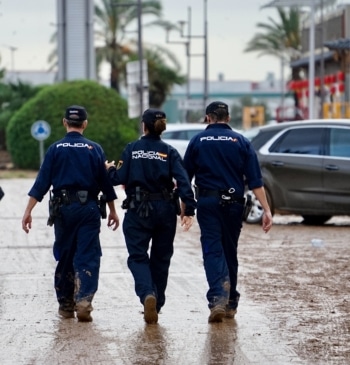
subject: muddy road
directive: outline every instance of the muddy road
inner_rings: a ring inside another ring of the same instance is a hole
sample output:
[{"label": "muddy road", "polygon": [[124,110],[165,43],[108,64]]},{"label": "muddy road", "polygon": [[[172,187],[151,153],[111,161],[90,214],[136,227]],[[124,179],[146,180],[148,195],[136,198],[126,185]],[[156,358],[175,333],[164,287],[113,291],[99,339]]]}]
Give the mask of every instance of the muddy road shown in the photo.
[{"label": "muddy road", "polygon": [[[36,365],[77,364],[122,365],[127,364],[154,365],[279,364],[350,364],[350,274],[349,267],[350,245],[349,241],[350,217],[338,217],[321,227],[306,227],[301,224],[301,218],[292,216],[276,216],[274,226],[269,234],[264,234],[259,226],[244,224],[239,247],[239,286],[241,300],[236,319],[217,324],[207,324],[208,312],[205,295],[207,286],[202,264],[198,226],[196,222],[190,232],[183,232],[179,225],[175,245],[175,251],[170,271],[166,303],[159,317],[159,325],[147,325],[143,322],[142,307],[134,293],[133,280],[126,264],[127,254],[121,229],[115,232],[107,229],[106,222],[102,221],[101,239],[103,251],[99,288],[95,297],[92,323],[78,323],[75,319],[63,320],[58,317],[53,282],[55,264],[52,254],[53,229],[47,226],[47,198],[33,210],[33,229],[28,236],[21,229],[21,219],[27,200],[27,191],[33,183],[33,179],[11,179],[0,183],[6,194],[0,204],[1,235],[0,240],[0,312],[1,340],[0,365]],[[124,193],[117,189],[120,198],[117,205],[121,219],[124,212],[119,208]],[[314,238],[322,240],[315,243]]]}]

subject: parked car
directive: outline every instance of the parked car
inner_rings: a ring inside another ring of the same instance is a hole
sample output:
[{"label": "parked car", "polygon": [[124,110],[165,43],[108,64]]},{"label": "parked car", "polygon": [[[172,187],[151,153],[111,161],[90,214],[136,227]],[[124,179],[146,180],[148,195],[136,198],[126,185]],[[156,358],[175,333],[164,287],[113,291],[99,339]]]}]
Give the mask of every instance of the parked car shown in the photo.
[{"label": "parked car", "polygon": [[[259,126],[251,128],[242,132],[243,135],[249,140],[256,151],[263,145],[271,138],[283,129],[288,127],[291,124],[287,122],[285,123],[274,124],[268,127],[266,126]],[[259,202],[256,198],[252,191],[247,190],[245,195],[249,194],[251,196],[251,200],[252,206],[249,214],[245,221],[248,223],[260,223],[262,218],[263,211],[261,206]]]},{"label": "parked car", "polygon": [[208,124],[202,123],[174,123],[172,124],[170,123],[166,125],[166,130],[162,132],[161,136],[162,140],[176,148],[182,157],[184,156],[186,149],[191,138],[198,133],[206,128]]},{"label": "parked car", "polygon": [[[187,147],[191,138],[197,134],[205,129],[209,125],[205,123],[172,123],[174,124],[169,123],[166,127],[166,130],[162,133],[161,138],[166,142],[176,148],[182,157],[184,156]],[[234,129],[238,132],[242,132],[236,129]]]},{"label": "parked car", "polygon": [[[336,119],[338,120],[306,120],[298,122],[286,122],[274,125],[258,127],[249,133],[244,133],[251,142],[257,153],[261,168],[266,192],[272,213],[302,215],[304,224],[323,224],[333,216],[338,215],[350,215],[350,124],[348,120]],[[247,220],[248,223],[261,222],[262,211],[256,199],[253,203],[253,209]]]}]

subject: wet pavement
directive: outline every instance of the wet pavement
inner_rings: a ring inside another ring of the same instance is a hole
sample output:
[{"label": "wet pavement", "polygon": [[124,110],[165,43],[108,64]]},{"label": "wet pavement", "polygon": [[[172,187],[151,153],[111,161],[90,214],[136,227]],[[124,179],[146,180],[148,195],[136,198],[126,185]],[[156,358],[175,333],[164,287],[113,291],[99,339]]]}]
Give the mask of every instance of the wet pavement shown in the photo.
[{"label": "wet pavement", "polygon": [[[93,323],[79,323],[74,319],[63,320],[58,317],[53,281],[55,262],[52,254],[53,228],[47,226],[47,197],[34,208],[32,230],[27,236],[21,228],[21,219],[27,200],[27,192],[33,183],[32,179],[12,179],[0,181],[6,195],[0,203],[1,234],[0,241],[1,264],[0,269],[0,314],[1,340],[0,365],[90,364],[109,365],[117,364],[170,365],[235,364],[239,365],[252,364],[266,365],[305,364],[297,355],[291,346],[269,327],[270,319],[263,315],[258,306],[244,295],[245,288],[240,288],[242,297],[236,319],[226,319],[223,323],[208,324],[207,320],[209,313],[205,296],[207,285],[202,264],[198,226],[196,222],[189,232],[183,232],[179,224],[175,244],[175,251],[170,270],[166,303],[161,312],[158,325],[146,325],[143,320],[142,307],[134,293],[133,280],[126,264],[127,255],[121,227],[115,233],[106,227],[106,220],[102,221],[101,240],[103,252],[99,288],[94,300]],[[117,203],[119,216],[124,217],[120,205],[124,195],[122,190],[116,189],[119,196]]]}]

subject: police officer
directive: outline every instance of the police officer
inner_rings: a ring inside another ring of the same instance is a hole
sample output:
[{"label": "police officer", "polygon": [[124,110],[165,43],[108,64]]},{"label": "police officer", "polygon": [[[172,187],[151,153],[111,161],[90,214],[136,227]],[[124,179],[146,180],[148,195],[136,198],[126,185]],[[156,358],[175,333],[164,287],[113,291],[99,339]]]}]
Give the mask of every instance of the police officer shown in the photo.
[{"label": "police officer", "polygon": [[[123,230],[129,255],[127,262],[135,281],[135,291],[144,307],[144,321],[149,324],[158,322],[158,314],[165,302],[165,292],[167,284],[170,261],[173,254],[173,243],[176,230],[177,218],[180,207],[179,200],[175,192],[173,179],[175,179],[178,193],[185,207],[181,224],[186,231],[191,227],[195,209],[194,195],[186,172],[183,167],[183,162],[177,150],[161,140],[160,135],[166,128],[166,116],[163,111],[155,109],[147,109],[142,116],[144,134],[140,139],[128,144],[124,150],[116,168],[113,161],[110,163],[106,162],[108,173],[113,185],[124,184],[127,197],[122,206],[127,209],[123,223]],[[148,256],[149,244],[152,239],[152,245]]]},{"label": "police officer", "polygon": [[105,153],[100,145],[83,137],[83,133],[88,123],[85,107],[73,105],[66,109],[63,124],[67,132],[66,136],[49,147],[34,184],[28,193],[29,200],[22,219],[22,228],[27,234],[32,226],[32,219],[31,212],[37,203],[41,201],[52,185],[52,201],[55,205],[55,216],[49,218],[54,219],[55,242],[53,248],[54,256],[57,262],[54,281],[57,299],[59,304],[59,314],[64,318],[75,318],[75,310],[79,321],[91,322],[92,301],[98,287],[101,251],[99,236],[101,221],[101,215],[98,203],[98,195],[101,191],[105,194],[107,203],[109,207],[108,224],[114,231],[118,228],[119,220],[114,205],[114,201],[117,197],[105,170]]},{"label": "police officer", "polygon": [[264,232],[268,232],[272,225],[272,216],[266,198],[260,168],[255,152],[247,139],[240,134],[233,131],[228,124],[229,120],[228,105],[220,101],[215,101],[206,107],[206,116],[207,128],[192,138],[184,155],[184,162],[190,181],[194,176],[197,195],[197,218],[201,232],[201,241],[205,272],[209,288],[207,294],[208,306],[210,310],[209,322],[221,322],[225,316],[233,318],[236,312],[240,295],[236,288],[238,267],[237,251],[238,241],[242,226],[242,217],[244,206],[245,181],[258,199],[264,211],[262,225]]}]

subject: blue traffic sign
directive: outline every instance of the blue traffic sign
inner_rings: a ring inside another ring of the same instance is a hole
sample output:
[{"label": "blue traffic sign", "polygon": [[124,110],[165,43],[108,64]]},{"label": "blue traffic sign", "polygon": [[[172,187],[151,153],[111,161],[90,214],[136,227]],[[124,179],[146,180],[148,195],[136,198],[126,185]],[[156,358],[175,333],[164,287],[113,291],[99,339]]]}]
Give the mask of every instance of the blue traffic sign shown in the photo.
[{"label": "blue traffic sign", "polygon": [[31,134],[33,137],[34,138],[39,141],[42,141],[46,139],[50,136],[51,131],[51,127],[50,126],[46,121],[42,120],[37,120],[39,121],[34,122],[31,127]]}]

